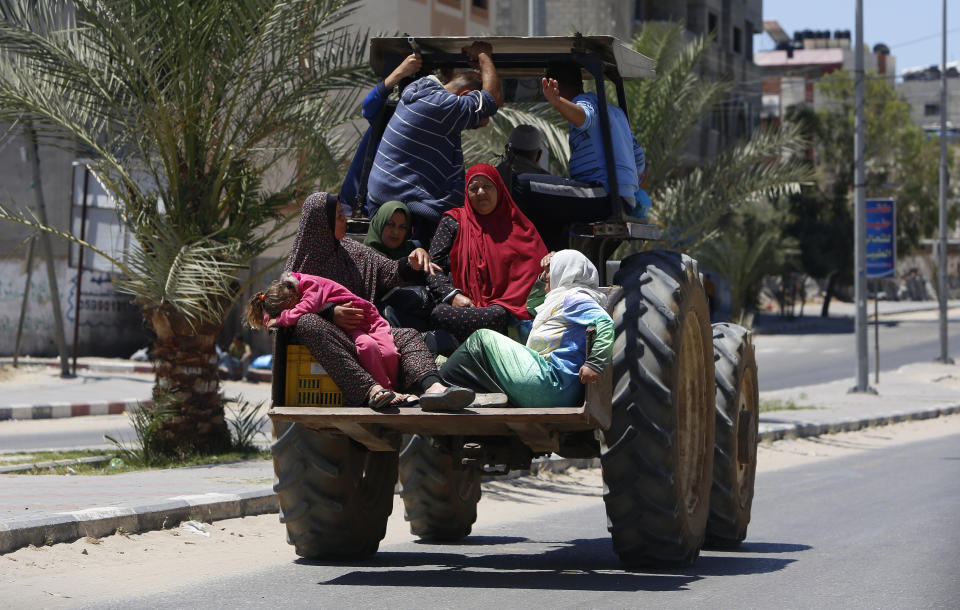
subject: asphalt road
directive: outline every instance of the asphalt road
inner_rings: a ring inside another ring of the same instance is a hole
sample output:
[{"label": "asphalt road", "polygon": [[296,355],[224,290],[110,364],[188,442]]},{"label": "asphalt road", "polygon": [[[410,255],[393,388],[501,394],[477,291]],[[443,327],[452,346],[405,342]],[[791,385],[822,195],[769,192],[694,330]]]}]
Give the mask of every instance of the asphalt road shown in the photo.
[{"label": "asphalt road", "polygon": [[[856,358],[855,337],[852,321],[845,333],[824,333],[755,335],[754,340],[757,353],[759,384],[761,392],[822,383],[845,378],[855,379],[857,365]],[[936,319],[911,321],[881,322],[879,334],[881,380],[883,371],[896,369],[908,363],[933,361],[940,354],[939,323]],[[954,317],[948,326],[948,353],[956,360],[960,360],[960,319]],[[868,342],[870,383],[874,380],[875,364],[874,329],[872,325],[868,327]]]},{"label": "asphalt road", "polygon": [[343,608],[369,607],[414,608],[626,608],[630,607],[695,608],[789,607],[794,608],[955,608],[960,591],[955,569],[960,561],[960,434],[764,473],[758,477],[752,524],[746,543],[737,551],[705,551],[694,567],[682,570],[624,571],[611,550],[602,505],[556,514],[548,521],[511,522],[476,531],[462,544],[440,545],[410,543],[387,545],[370,561],[345,565],[302,562],[212,580],[181,590],[96,604],[98,608],[265,607],[269,606]]}]

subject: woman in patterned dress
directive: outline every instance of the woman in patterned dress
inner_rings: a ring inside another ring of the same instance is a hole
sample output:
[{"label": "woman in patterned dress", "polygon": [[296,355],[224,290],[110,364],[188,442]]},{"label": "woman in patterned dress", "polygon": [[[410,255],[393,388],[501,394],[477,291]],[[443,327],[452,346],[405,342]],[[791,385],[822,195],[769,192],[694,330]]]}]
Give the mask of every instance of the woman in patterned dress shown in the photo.
[{"label": "woman in patterned dress", "polygon": [[486,328],[505,334],[509,323],[515,320],[527,320],[531,318],[526,308],[527,295],[541,270],[540,262],[548,252],[535,227],[516,205],[496,169],[488,164],[476,164],[466,172],[465,204],[444,213],[431,243],[430,258],[446,272],[428,276],[427,282],[438,304],[430,315],[435,327],[447,330],[463,342],[475,330]]},{"label": "woman in patterned dress", "polygon": [[[298,232],[284,268],[286,272],[306,273],[331,279],[358,296],[371,302],[403,281],[423,281],[424,270],[431,272],[435,269],[427,253],[422,248],[414,249],[407,258],[394,261],[351,239],[346,239],[346,219],[336,195],[321,192],[310,195],[303,204]],[[316,314],[306,314],[298,319],[295,329],[296,340],[307,347],[341,390],[345,406],[366,405],[377,398],[371,394],[377,385],[374,379],[359,363],[353,341],[347,331],[360,324],[363,314],[361,309],[345,304],[326,307]],[[393,338],[400,355],[399,387],[422,391],[419,402],[424,410],[457,410],[469,405],[475,395],[472,391],[445,385],[439,378],[433,356],[418,333],[414,329],[392,328]]]}]

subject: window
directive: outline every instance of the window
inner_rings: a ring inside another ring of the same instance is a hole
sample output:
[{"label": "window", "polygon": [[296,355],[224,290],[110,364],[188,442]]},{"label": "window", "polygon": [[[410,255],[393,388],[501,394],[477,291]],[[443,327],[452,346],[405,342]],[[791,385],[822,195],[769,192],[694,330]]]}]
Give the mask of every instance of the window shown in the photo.
[{"label": "window", "polygon": [[708,23],[707,32],[712,33],[716,32],[718,24],[718,18],[716,14],[711,12],[712,13],[708,13]]},{"label": "window", "polygon": [[470,16],[476,20],[488,24],[489,22],[488,0],[470,0]]},{"label": "window", "polygon": [[743,38],[742,31],[739,27],[734,27],[732,31],[733,35],[732,46],[734,53],[741,54],[743,50]]},{"label": "window", "polygon": [[938,116],[940,113],[940,105],[937,103],[933,104],[924,104],[924,116]]}]

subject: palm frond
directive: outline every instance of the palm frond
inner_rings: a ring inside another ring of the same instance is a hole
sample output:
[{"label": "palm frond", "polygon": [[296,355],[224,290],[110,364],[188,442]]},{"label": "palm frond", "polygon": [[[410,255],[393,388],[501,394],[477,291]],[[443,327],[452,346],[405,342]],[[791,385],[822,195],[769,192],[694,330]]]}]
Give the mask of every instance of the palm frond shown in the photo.
[{"label": "palm frond", "polygon": [[[359,113],[357,86],[374,83],[366,62],[367,33],[347,24],[357,0],[294,2],[275,0],[215,0],[167,3],[150,0],[0,0],[0,122],[33,121],[40,139],[90,158],[102,184],[119,205],[119,214],[143,246],[131,256],[125,287],[151,302],[180,309],[191,318],[204,319],[223,313],[219,304],[233,296],[237,266],[264,250],[284,234],[281,210],[318,178],[331,183],[347,147],[332,136],[338,126]],[[203,313],[203,295],[208,295],[207,313]]]},{"label": "palm frond", "polygon": [[153,231],[130,253],[127,265],[130,273],[116,283],[118,289],[156,306],[171,306],[192,321],[217,321],[225,314],[225,306],[232,299],[238,272],[242,269],[244,256],[239,243],[217,243],[207,239],[187,244],[175,230],[162,224],[156,224]]},{"label": "palm frond", "polygon": [[525,124],[535,126],[544,137],[549,153],[551,172],[557,174],[564,174],[570,155],[567,122],[548,104],[543,103],[524,106],[520,105],[501,108],[492,118],[486,127],[463,133],[463,148],[465,162],[467,166],[477,163],[496,163],[497,155],[502,155],[510,134],[517,125]]},{"label": "palm frond", "polygon": [[114,257],[90,243],[69,233],[43,223],[31,212],[21,211],[13,211],[0,204],[0,220],[11,221],[30,228],[37,232],[44,232],[60,238],[88,249],[104,258],[123,271],[127,269],[123,261]]}]

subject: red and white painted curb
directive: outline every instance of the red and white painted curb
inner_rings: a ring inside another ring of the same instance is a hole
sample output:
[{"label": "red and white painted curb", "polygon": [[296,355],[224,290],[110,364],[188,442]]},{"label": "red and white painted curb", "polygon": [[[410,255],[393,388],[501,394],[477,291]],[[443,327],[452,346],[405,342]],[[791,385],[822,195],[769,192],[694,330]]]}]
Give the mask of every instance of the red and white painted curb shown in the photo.
[{"label": "red and white painted curb", "polygon": [[55,403],[35,405],[13,405],[5,407],[0,407],[0,420],[50,419],[94,415],[114,415],[137,410],[141,404],[148,407],[152,404],[152,400],[145,400],[130,399],[121,401],[107,401],[87,403]]},{"label": "red and white painted curb", "polygon": [[[102,372],[110,372],[137,373],[154,374],[154,369],[153,364],[149,363],[105,362],[99,362],[87,363],[79,362],[75,365],[77,370],[82,370]],[[24,366],[46,366],[60,368],[61,362],[57,359],[50,359],[46,358],[40,359],[27,357],[23,357],[18,360],[19,365]],[[13,365],[13,359],[9,357],[0,358],[0,365]],[[72,371],[73,365],[71,361],[68,366]]]}]

